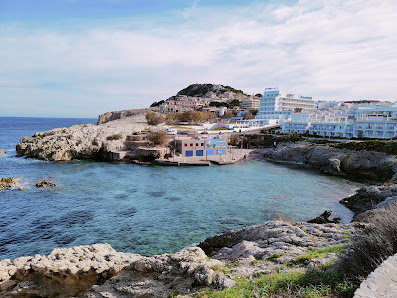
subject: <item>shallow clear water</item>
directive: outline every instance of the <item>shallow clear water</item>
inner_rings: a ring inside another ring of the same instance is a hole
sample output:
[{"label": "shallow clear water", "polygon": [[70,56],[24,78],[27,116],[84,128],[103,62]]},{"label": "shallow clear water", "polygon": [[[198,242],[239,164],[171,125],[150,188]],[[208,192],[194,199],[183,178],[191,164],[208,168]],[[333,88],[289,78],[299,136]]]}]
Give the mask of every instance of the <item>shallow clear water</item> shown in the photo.
[{"label": "shallow clear water", "polygon": [[[334,216],[341,216],[344,222],[350,221],[352,213],[337,202],[342,198],[352,194],[361,184],[323,175],[315,171],[257,161],[245,161],[236,165],[201,167],[167,167],[85,161],[75,161],[67,163],[55,163],[15,157],[15,146],[20,137],[56,127],[67,126],[78,123],[96,123],[94,119],[0,118],[0,147],[8,152],[0,158],[0,177],[14,176],[23,178],[24,191],[10,190],[0,192],[0,259],[37,254],[48,254],[54,247],[68,247],[103,242],[110,243],[116,250],[146,254],[173,252],[185,246],[196,244],[211,235],[281,217],[301,221],[318,215],[326,209],[334,210]],[[42,178],[53,180],[58,186],[53,189],[38,189],[33,185]]]}]

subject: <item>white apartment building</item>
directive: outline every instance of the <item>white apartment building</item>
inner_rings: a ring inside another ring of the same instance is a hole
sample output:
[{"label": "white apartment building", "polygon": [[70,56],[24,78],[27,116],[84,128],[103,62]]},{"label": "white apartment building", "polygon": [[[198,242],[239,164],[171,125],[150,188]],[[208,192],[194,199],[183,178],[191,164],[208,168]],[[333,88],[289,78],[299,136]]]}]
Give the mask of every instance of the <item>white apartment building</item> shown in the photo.
[{"label": "white apartment building", "polygon": [[397,106],[388,102],[384,103],[362,103],[358,102],[356,103],[342,105],[337,109],[319,110],[309,113],[296,113],[292,114],[290,120],[282,124],[282,131],[285,133],[307,133],[327,137],[359,138],[360,137],[387,139],[397,137]]},{"label": "white apartment building", "polygon": [[255,118],[258,119],[278,119],[280,123],[284,122],[295,110],[299,108],[304,112],[308,112],[313,111],[317,109],[317,103],[311,98],[313,97],[303,96],[291,93],[281,93],[278,88],[266,88],[264,92],[263,96],[260,101],[260,105],[259,110]]}]

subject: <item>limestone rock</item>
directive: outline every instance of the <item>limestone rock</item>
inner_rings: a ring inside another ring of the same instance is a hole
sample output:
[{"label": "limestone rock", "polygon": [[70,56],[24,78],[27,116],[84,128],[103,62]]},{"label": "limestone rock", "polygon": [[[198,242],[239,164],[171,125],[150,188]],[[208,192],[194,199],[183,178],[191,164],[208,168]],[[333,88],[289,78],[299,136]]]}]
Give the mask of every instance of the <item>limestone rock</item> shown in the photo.
[{"label": "limestone rock", "polygon": [[353,178],[357,177],[360,178],[365,177],[377,181],[397,181],[397,157],[378,152],[364,151],[365,150],[357,151],[336,148],[325,146],[315,146],[307,142],[301,142],[299,143],[281,143],[273,150],[266,150],[263,154],[266,160],[278,162],[278,161],[306,165],[318,169],[327,174],[348,176]]},{"label": "limestone rock", "polygon": [[4,189],[8,189],[13,187],[17,185],[18,182],[19,184],[20,178],[10,177],[8,178],[1,178],[0,181],[0,191]]},{"label": "limestone rock", "polygon": [[[112,121],[99,125],[86,124],[76,125],[66,128],[57,128],[49,131],[37,133],[31,137],[22,137],[19,143],[16,147],[17,157],[25,156],[29,158],[37,158],[52,161],[69,161],[75,159],[87,159],[104,160],[111,159],[109,152],[124,149],[124,142],[126,136],[143,130],[146,126],[145,114],[141,111],[133,116],[126,118]],[[118,134],[122,136],[120,140],[115,141],[107,140],[107,137]]]},{"label": "limestone rock", "polygon": [[97,124],[103,124],[112,121],[120,119],[122,119],[135,116],[141,114],[145,114],[150,112],[154,112],[160,110],[157,108],[147,108],[145,109],[134,109],[118,111],[114,111],[105,113],[98,116],[98,120]]},{"label": "limestone rock", "polygon": [[393,185],[375,186],[364,187],[358,190],[356,194],[347,198],[341,199],[340,203],[344,205],[350,209],[355,213],[355,220],[357,215],[364,212],[372,209],[376,206],[382,207],[395,201],[395,199],[397,196],[397,184],[391,184]]},{"label": "limestone rock", "polygon": [[1,149],[0,150],[0,156],[5,154],[6,152]]}]

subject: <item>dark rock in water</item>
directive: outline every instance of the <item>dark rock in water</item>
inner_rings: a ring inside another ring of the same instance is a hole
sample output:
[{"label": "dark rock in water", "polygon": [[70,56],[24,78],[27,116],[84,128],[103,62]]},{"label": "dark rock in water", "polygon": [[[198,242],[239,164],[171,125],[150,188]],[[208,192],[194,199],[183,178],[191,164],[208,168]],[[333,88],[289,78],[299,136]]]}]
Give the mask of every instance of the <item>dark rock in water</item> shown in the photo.
[{"label": "dark rock in water", "polygon": [[56,184],[43,180],[44,181],[40,181],[36,183],[36,187],[55,187],[56,185]]},{"label": "dark rock in water", "polygon": [[1,149],[0,150],[0,156],[6,153],[6,152]]},{"label": "dark rock in water", "polygon": [[308,223],[324,224],[329,223],[339,223],[341,222],[341,218],[340,217],[336,217],[333,219],[332,220],[328,218],[331,216],[332,212],[331,210],[326,210],[324,213],[319,216],[315,218],[308,221]]},{"label": "dark rock in water", "polygon": [[378,207],[382,207],[382,204],[386,205],[394,201],[397,195],[397,185],[392,183],[382,186],[374,186],[366,187],[359,189],[355,195],[340,200],[340,203],[344,205],[355,213],[354,219],[360,214],[367,211]]}]

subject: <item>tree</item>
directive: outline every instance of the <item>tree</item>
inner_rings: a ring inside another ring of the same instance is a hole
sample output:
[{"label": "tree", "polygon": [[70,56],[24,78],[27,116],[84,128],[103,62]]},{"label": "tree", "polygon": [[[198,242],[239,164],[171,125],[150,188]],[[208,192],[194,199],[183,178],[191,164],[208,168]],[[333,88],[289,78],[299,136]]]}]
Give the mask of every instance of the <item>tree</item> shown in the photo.
[{"label": "tree", "polygon": [[176,116],[178,115],[172,114],[167,114],[165,120],[166,124],[169,125],[175,124],[175,121],[176,123],[178,117]]},{"label": "tree", "polygon": [[157,125],[164,122],[165,120],[164,116],[158,113],[152,112],[148,113],[147,112],[146,117],[147,123],[150,125]]},{"label": "tree", "polygon": [[302,108],[295,108],[294,111],[294,113],[301,113],[302,112]]},{"label": "tree", "polygon": [[256,97],[262,97],[262,94],[260,93],[255,94]]},{"label": "tree", "polygon": [[222,106],[224,107],[228,106],[228,104],[224,102],[211,101],[209,104],[209,106],[222,107]]},{"label": "tree", "polygon": [[151,107],[156,107],[166,102],[164,100],[160,100],[160,101],[152,103],[150,106]]},{"label": "tree", "polygon": [[200,112],[192,110],[188,111],[186,111],[178,115],[178,119],[182,122],[195,123],[199,122],[202,118],[202,116]]},{"label": "tree", "polygon": [[225,119],[230,119],[234,117],[232,116],[234,116],[232,112],[228,111],[225,111],[225,112],[223,116],[220,116],[220,118]]},{"label": "tree", "polygon": [[237,99],[235,99],[230,102],[229,103],[229,107],[238,106],[240,106],[240,101]]},{"label": "tree", "polygon": [[257,116],[256,115],[258,111],[258,109],[251,109],[250,112],[253,116]]},{"label": "tree", "polygon": [[166,130],[159,130],[157,131],[149,131],[148,136],[147,134],[147,139],[149,142],[151,144],[155,146],[160,145],[158,146],[163,146],[168,145],[169,141],[169,136]]},{"label": "tree", "polygon": [[244,116],[244,120],[253,119],[254,117],[250,111],[246,111],[245,115]]},{"label": "tree", "polygon": [[217,115],[215,113],[211,112],[201,112],[201,120],[205,121],[209,121],[213,120],[217,118]]}]

